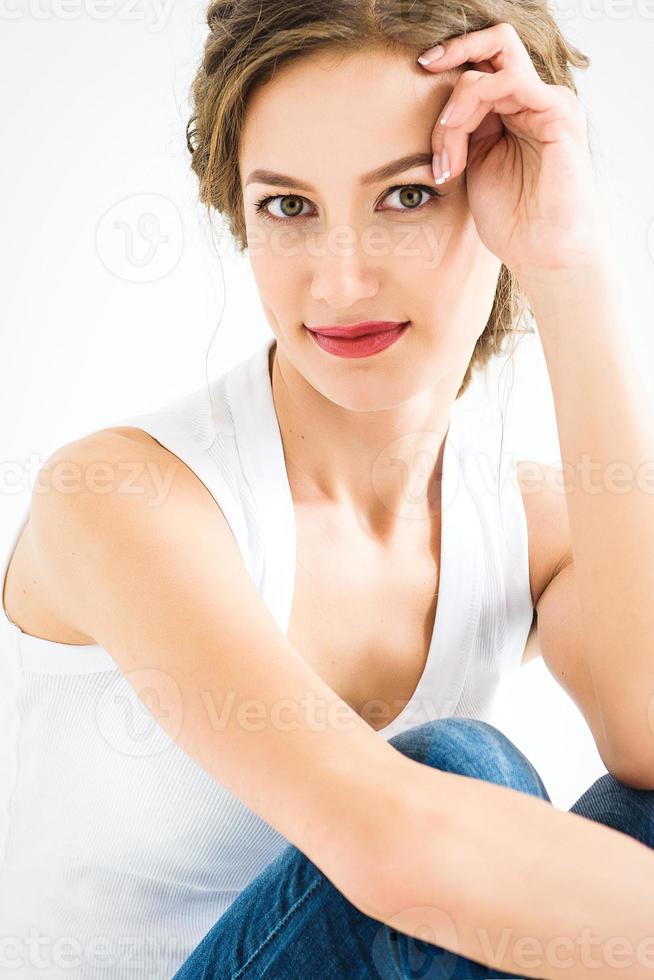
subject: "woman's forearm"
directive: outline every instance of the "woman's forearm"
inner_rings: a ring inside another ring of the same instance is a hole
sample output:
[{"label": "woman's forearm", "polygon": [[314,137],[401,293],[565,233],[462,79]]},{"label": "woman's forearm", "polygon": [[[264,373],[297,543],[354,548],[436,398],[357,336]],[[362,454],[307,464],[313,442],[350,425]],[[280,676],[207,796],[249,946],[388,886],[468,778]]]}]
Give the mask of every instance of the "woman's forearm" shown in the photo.
[{"label": "woman's forearm", "polygon": [[654,452],[654,409],[630,345],[624,286],[617,275],[615,258],[605,242],[598,242],[596,255],[574,270],[551,272],[534,270],[522,272],[521,282],[537,321],[554,398],[574,567],[574,587],[578,595],[584,661],[591,676],[603,729],[593,733],[610,768],[649,790],[654,784],[654,744],[649,716],[654,679],[652,640],[654,632],[654,498],[651,481]]},{"label": "woman's forearm", "polygon": [[389,830],[377,891],[381,920],[393,928],[443,947],[471,960],[524,977],[581,980],[621,977],[636,980],[654,975],[654,851],[627,835],[573,813],[563,811],[539,798],[482,780],[436,770],[406,758],[403,823]]}]

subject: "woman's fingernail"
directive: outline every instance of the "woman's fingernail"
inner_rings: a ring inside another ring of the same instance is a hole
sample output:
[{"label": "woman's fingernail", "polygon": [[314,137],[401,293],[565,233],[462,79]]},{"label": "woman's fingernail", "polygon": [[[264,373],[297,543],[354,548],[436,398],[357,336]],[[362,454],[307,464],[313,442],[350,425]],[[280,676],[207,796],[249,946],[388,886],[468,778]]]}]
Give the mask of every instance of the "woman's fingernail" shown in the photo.
[{"label": "woman's fingernail", "polygon": [[445,50],[444,46],[439,44],[435,47],[422,54],[417,60],[420,64],[426,65],[438,59],[444,54]]},{"label": "woman's fingernail", "polygon": [[446,105],[442,111],[441,115],[439,119],[439,125],[445,125],[451,117],[455,104],[453,100],[450,100]]},{"label": "woman's fingernail", "polygon": [[449,155],[447,148],[443,147],[439,157],[436,153],[433,158],[433,170],[436,184],[439,185],[445,182],[451,175]]},{"label": "woman's fingernail", "polygon": [[449,155],[447,147],[443,147],[441,154],[442,175],[443,179],[447,179],[451,176],[450,163]]}]

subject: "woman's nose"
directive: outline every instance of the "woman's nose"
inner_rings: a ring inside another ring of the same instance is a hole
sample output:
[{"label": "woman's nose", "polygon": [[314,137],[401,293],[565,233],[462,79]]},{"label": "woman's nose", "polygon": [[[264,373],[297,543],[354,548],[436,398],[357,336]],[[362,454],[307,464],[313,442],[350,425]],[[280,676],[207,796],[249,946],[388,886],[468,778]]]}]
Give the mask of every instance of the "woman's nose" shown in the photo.
[{"label": "woman's nose", "polygon": [[312,299],[323,301],[333,312],[347,308],[362,299],[368,299],[376,296],[379,288],[379,281],[377,273],[371,267],[369,260],[354,247],[350,247],[347,254],[325,254],[315,259],[311,290]]}]

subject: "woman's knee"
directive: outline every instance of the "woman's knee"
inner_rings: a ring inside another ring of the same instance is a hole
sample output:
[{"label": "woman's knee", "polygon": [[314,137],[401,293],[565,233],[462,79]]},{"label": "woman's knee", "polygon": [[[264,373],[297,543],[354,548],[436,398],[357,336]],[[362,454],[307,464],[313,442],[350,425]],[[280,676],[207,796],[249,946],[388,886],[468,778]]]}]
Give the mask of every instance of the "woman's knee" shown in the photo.
[{"label": "woman's knee", "polygon": [[629,835],[650,847],[654,848],[654,791],[637,789],[624,784],[607,772],[596,780],[570,809],[571,811]]},{"label": "woman's knee", "polygon": [[538,772],[521,750],[499,729],[487,722],[477,719],[458,717],[446,717],[418,725],[389,739],[389,743],[412,759],[442,770],[481,779],[534,795],[551,802],[548,792]]}]

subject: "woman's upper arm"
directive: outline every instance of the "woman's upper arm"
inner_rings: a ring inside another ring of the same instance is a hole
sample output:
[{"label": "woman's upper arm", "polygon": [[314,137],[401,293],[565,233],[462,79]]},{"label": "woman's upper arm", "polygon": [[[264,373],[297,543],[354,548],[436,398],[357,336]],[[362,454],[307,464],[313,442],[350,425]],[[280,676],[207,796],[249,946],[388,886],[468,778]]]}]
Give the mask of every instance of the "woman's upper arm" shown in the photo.
[{"label": "woman's upper arm", "polygon": [[[392,809],[394,770],[403,757],[359,717],[309,666],[283,635],[252,581],[224,516],[196,474],[168,451],[103,431],[56,450],[38,476],[39,492],[32,495],[29,526],[34,557],[51,605],[72,625],[106,648],[129,682],[131,671],[158,670],[178,690],[180,709],[155,719],[193,760],[305,853],[357,907],[374,908],[376,897],[368,892],[367,856],[379,839],[375,832]],[[174,466],[165,497],[161,497],[162,472],[155,481],[153,468]],[[131,463],[137,479],[124,479]]]}]

